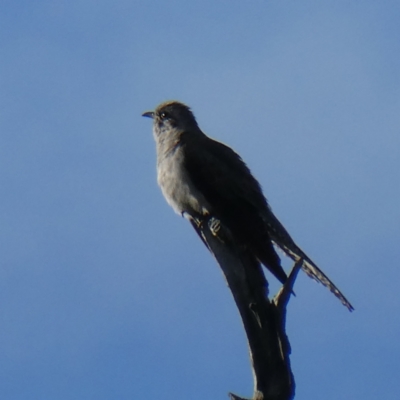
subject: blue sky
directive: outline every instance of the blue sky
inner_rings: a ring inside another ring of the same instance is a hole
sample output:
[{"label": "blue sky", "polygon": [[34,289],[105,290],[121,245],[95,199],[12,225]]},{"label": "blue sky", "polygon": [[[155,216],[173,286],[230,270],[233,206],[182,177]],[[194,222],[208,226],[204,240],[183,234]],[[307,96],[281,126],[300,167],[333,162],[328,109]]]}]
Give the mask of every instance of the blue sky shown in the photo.
[{"label": "blue sky", "polygon": [[289,307],[288,332],[292,345],[292,363],[297,385],[297,399],[398,399],[400,358],[400,266],[400,184],[400,3],[393,1],[249,1],[205,0],[200,2],[174,1],[4,1],[0,15],[0,224],[0,391],[2,399],[94,399],[98,400],[147,398],[178,399],[225,398],[228,391],[251,396],[252,382],[245,338],[235,306],[217,265],[187,223],[168,208],[155,182],[155,152],[150,122],[139,115],[166,99],[179,99],[192,107],[203,130],[239,151],[259,180],[275,212],[295,239],[351,300],[357,311],[351,314],[325,289],[301,274]]}]

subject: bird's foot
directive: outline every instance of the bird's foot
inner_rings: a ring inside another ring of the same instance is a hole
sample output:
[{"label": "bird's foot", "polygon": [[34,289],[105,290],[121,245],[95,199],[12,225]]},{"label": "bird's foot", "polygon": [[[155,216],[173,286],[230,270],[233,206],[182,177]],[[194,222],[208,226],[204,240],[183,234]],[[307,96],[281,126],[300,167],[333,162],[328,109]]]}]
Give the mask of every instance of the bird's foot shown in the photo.
[{"label": "bird's foot", "polygon": [[208,219],[207,224],[208,222],[208,226],[212,234],[217,238],[221,230],[221,224],[220,220],[210,216]]}]

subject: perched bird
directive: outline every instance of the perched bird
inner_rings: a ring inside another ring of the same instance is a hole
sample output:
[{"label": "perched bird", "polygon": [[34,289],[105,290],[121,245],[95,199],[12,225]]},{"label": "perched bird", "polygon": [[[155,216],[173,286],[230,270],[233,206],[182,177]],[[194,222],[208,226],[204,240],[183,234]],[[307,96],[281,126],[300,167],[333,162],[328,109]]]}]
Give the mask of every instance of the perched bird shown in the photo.
[{"label": "perched bird", "polygon": [[200,221],[207,217],[213,216],[229,229],[239,243],[244,244],[259,261],[282,283],[286,282],[287,276],[281,265],[281,261],[274,248],[274,244],[295,261],[302,260],[302,268],[307,275],[326,286],[349,310],[353,310],[352,305],[332,282],[302,250],[298,247],[289,234],[273,213],[265,197],[259,184],[239,155],[226,145],[210,138],[201,131],[191,110],[187,105],[176,101],[169,101],[161,104],[153,111],[144,112],[142,116],[153,118],[153,134],[156,142],[157,156],[157,173],[158,183],[167,201],[175,211],[191,220]]}]

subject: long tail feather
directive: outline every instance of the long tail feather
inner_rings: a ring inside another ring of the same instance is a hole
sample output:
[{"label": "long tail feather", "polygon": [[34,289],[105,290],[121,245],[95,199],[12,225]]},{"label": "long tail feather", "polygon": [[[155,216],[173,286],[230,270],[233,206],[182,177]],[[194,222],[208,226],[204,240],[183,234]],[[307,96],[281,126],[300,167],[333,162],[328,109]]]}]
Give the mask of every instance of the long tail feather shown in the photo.
[{"label": "long tail feather", "polygon": [[342,303],[345,306],[349,309],[349,311],[355,310],[351,304],[344,295],[337,287],[327,276],[324,272],[318,268],[316,264],[299,248],[291,249],[281,243],[279,245],[285,252],[291,258],[296,262],[303,259],[302,267],[303,271],[310,277],[323,285],[331,291]]}]

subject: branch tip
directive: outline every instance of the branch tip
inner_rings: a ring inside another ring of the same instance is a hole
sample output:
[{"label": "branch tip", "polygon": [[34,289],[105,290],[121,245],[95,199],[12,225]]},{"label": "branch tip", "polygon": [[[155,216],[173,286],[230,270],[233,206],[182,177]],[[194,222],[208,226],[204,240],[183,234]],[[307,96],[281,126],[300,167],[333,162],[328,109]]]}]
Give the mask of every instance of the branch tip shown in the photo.
[{"label": "branch tip", "polygon": [[293,289],[298,273],[301,268],[303,263],[303,259],[299,259],[294,265],[287,280],[279,291],[273,299],[274,303],[280,311],[287,306],[291,294],[294,294]]}]

